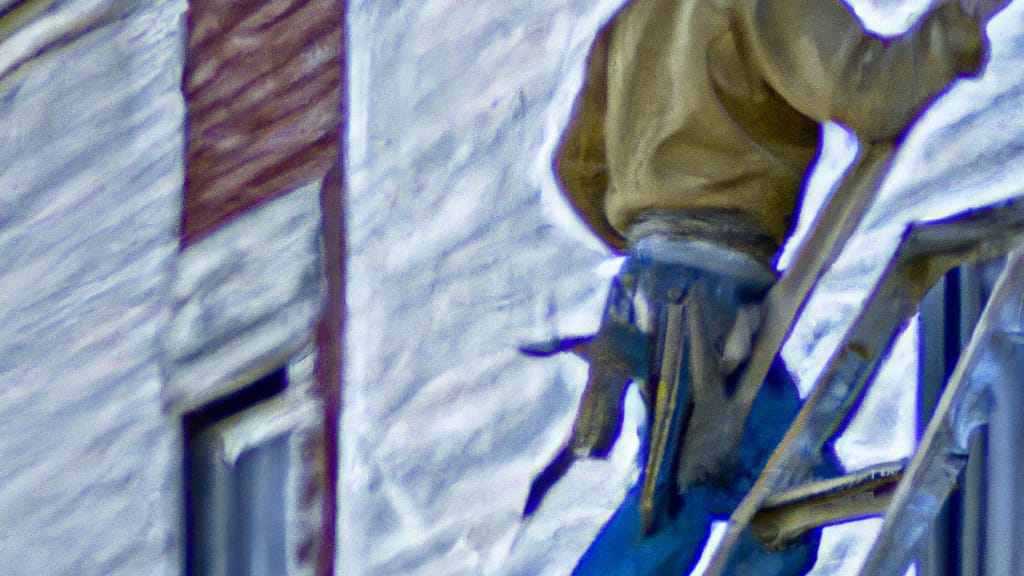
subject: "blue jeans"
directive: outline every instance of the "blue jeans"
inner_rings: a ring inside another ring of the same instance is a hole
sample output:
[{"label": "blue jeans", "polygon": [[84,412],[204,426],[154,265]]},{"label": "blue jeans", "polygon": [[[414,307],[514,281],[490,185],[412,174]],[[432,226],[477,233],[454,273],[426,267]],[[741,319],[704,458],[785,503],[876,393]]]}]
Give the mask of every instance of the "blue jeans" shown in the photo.
[{"label": "blue jeans", "polygon": [[[618,509],[580,560],[574,572],[575,576],[684,576],[690,573],[704,547],[712,520],[727,518],[753,484],[768,458],[799,411],[801,403],[795,386],[781,362],[775,362],[752,408],[733,480],[728,486],[705,484],[692,485],[682,496],[673,516],[654,534],[643,538],[639,504],[640,481],[631,489]],[[752,534],[746,534],[730,566],[730,574],[762,576],[795,576],[806,573],[815,563],[821,530],[813,530],[785,550],[771,552],[764,549]],[[839,468],[827,455],[823,455],[823,465],[815,472],[820,476],[833,476],[840,472]]]}]

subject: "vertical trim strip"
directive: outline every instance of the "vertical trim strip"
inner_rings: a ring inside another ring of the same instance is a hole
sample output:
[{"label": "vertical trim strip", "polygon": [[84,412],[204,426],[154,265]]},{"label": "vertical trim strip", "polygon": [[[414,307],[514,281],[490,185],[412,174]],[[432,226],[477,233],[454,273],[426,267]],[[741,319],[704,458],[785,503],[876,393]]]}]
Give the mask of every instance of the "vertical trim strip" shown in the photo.
[{"label": "vertical trim strip", "polygon": [[337,527],[337,512],[339,449],[339,427],[341,404],[341,345],[345,314],[343,294],[344,278],[344,232],[342,206],[343,175],[339,163],[327,174],[321,196],[325,246],[324,261],[327,286],[327,295],[323,313],[317,329],[317,344],[318,350],[317,381],[324,408],[323,434],[324,480],[322,535],[317,564],[317,576],[327,576],[333,574],[333,569]]}]

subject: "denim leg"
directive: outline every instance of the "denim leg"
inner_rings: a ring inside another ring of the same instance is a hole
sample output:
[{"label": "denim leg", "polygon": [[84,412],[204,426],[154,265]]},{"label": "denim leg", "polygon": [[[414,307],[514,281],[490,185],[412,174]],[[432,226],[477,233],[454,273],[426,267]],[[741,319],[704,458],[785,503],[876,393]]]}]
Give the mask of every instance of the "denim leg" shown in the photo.
[{"label": "denim leg", "polygon": [[[753,406],[733,483],[727,485],[695,485],[684,494],[672,518],[653,534],[643,538],[639,503],[640,481],[631,489],[620,506],[582,557],[574,571],[575,576],[622,576],[687,575],[700,557],[713,519],[725,519],[747,492],[799,410],[801,403],[794,383],[781,362],[777,362],[770,372]],[[796,576],[806,573],[815,563],[821,530],[814,530],[784,550],[768,551],[748,531],[734,557],[729,573],[738,575],[755,574],[759,576]],[[818,472],[823,476],[838,475],[841,469],[825,456]]]}]

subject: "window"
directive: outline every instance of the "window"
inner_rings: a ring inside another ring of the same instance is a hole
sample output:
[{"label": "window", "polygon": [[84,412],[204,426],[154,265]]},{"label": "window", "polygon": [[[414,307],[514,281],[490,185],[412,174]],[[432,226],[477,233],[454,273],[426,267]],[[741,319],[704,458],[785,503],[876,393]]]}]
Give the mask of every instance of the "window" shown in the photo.
[{"label": "window", "polygon": [[318,183],[287,194],[250,211],[185,249],[177,262],[170,327],[165,342],[168,376],[163,393],[166,407],[182,427],[182,556],[188,576],[299,576],[326,572],[333,553],[331,529],[333,496],[329,442],[324,388],[317,378],[317,364],[330,353],[317,348],[317,329],[325,298]]},{"label": "window", "polygon": [[[1019,381],[998,381],[992,388],[992,411],[989,424],[976,432],[971,441],[968,463],[960,480],[960,489],[950,496],[943,511],[932,526],[927,545],[919,557],[918,574],[922,576],[975,576],[998,573],[1007,567],[1020,565],[1021,516],[1015,504],[1022,497],[1020,473],[1017,469],[1022,445],[1019,425],[1022,407]],[[964,265],[952,271],[932,291],[922,305],[921,426],[922,429],[971,334],[1004,266],[1002,258],[977,265]],[[1017,352],[1004,359],[1021,365],[1021,346],[1016,344]]]},{"label": "window", "polygon": [[285,371],[280,369],[249,386],[186,415],[183,419],[185,444],[184,477],[186,512],[187,563],[186,572],[189,576],[224,575],[272,576],[286,573],[285,495],[288,470],[288,431],[277,431],[240,446],[232,441],[232,435],[261,417],[261,413],[286,386]]}]

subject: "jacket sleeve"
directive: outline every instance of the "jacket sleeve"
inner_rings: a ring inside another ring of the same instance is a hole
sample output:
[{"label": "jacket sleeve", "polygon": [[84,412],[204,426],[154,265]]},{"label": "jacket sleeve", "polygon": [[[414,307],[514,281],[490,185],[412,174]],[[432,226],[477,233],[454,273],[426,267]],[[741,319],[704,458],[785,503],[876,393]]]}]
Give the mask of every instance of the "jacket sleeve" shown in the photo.
[{"label": "jacket sleeve", "polygon": [[986,47],[982,28],[978,21],[965,14],[955,2],[942,4],[931,11],[906,33],[894,38],[882,38],[866,31],[841,0],[740,0],[736,6],[741,34],[754,65],[765,80],[800,112],[817,121],[835,120],[845,124],[866,141],[894,139],[927,104],[945,89],[956,77],[978,73],[983,63]]},{"label": "jacket sleeve", "polygon": [[599,34],[592,47],[586,66],[584,84],[574,104],[571,123],[564,134],[555,158],[555,172],[568,198],[578,213],[592,230],[596,233],[612,248],[621,252],[626,248],[625,239],[609,224],[604,208],[605,198],[610,185],[609,170],[606,155],[605,130],[605,117],[607,102],[607,48],[610,24]]}]

